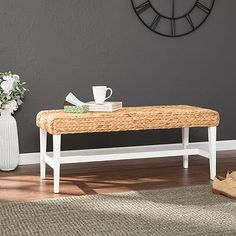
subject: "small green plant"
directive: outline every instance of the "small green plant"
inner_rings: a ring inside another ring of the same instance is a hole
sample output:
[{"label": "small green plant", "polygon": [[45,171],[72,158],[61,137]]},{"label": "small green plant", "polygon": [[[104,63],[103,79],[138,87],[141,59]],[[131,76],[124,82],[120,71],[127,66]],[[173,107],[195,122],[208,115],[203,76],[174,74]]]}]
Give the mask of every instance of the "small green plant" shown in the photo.
[{"label": "small green plant", "polygon": [[27,89],[24,87],[25,83],[20,81],[20,77],[16,74],[12,74],[11,72],[7,72],[3,73],[0,72],[0,110],[2,110],[9,109],[11,113],[12,113],[17,110],[19,106],[23,103],[22,100],[24,96]]}]

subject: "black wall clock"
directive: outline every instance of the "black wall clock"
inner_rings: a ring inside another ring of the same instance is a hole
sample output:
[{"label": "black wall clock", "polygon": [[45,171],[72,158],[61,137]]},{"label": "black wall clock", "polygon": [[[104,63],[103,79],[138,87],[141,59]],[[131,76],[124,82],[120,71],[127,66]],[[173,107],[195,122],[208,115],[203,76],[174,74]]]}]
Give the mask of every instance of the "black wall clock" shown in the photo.
[{"label": "black wall clock", "polygon": [[215,0],[131,0],[134,9],[141,22],[152,31],[163,36],[170,37],[178,37],[186,35],[194,31],[200,27],[205,21],[209,15],[213,7]]}]

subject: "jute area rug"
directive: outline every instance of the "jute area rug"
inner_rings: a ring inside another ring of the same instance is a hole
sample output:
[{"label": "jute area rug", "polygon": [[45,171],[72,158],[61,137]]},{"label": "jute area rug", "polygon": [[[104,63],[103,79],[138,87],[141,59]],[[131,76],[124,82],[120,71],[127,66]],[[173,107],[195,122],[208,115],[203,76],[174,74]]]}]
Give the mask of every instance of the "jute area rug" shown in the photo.
[{"label": "jute area rug", "polygon": [[210,186],[194,186],[189,187],[160,190],[133,192],[118,194],[96,195],[90,195],[78,197],[70,197],[58,199],[44,200],[29,202],[8,203],[0,204],[0,236],[29,235],[88,235],[146,235],[144,236],[154,235],[236,235],[236,201],[231,200],[224,197],[211,194],[210,190]]}]

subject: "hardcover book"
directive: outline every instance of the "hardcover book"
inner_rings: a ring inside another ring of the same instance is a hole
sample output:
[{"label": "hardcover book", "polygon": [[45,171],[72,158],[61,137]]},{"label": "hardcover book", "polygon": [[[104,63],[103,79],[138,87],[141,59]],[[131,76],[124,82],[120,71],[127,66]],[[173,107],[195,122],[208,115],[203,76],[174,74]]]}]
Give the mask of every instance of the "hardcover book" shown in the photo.
[{"label": "hardcover book", "polygon": [[110,112],[118,110],[122,108],[122,102],[104,102],[104,104],[97,104],[93,101],[91,101],[85,104],[88,106],[89,111],[95,111],[100,112],[98,111],[105,112]]}]

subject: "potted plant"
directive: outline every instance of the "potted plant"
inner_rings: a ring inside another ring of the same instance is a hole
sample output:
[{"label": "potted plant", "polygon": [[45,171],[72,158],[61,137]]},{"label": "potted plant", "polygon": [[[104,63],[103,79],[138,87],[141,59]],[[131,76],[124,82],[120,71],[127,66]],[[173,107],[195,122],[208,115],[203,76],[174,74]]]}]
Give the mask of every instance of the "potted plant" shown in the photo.
[{"label": "potted plant", "polygon": [[12,115],[18,108],[22,104],[22,100],[27,89],[24,87],[25,83],[20,81],[20,77],[17,75],[10,72],[0,73],[0,115],[1,113],[0,120],[0,170],[5,171],[9,171],[13,170],[18,166],[19,162],[19,150],[18,137],[17,124],[15,119]]}]

